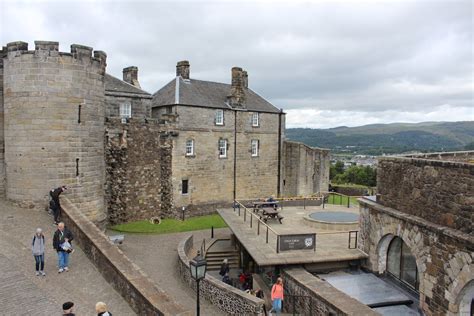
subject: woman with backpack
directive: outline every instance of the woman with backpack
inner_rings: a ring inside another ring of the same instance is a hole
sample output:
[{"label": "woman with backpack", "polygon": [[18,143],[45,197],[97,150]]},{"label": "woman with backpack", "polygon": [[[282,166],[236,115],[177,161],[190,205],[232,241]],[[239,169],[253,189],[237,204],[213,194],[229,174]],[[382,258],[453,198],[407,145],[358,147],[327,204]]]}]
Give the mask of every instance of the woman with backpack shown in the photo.
[{"label": "woman with backpack", "polygon": [[44,271],[44,261],[45,241],[44,236],[41,228],[37,228],[34,236],[32,242],[32,252],[35,259],[36,275],[37,276],[41,275],[44,276],[46,275]]},{"label": "woman with backpack", "polygon": [[279,315],[281,311],[282,307],[282,303],[284,296],[283,291],[284,293],[282,278],[279,277],[276,282],[273,286],[271,290],[271,293],[272,307],[269,312],[271,314],[272,311],[276,311],[276,315]]}]

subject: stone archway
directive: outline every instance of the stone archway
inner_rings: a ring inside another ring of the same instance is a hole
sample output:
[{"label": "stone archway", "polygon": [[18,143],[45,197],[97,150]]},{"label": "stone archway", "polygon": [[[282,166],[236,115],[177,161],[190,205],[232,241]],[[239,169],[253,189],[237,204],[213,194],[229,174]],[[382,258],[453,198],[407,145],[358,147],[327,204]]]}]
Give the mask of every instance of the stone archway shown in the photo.
[{"label": "stone archway", "polygon": [[377,264],[379,274],[383,274],[386,270],[387,260],[387,256],[388,248],[391,242],[395,236],[394,234],[387,234],[382,237],[378,243],[376,252],[377,256],[377,260],[378,266]]},{"label": "stone archway", "polygon": [[474,280],[471,280],[464,288],[461,292],[460,295],[461,295],[459,299],[459,315],[472,315],[473,308],[474,294]]}]

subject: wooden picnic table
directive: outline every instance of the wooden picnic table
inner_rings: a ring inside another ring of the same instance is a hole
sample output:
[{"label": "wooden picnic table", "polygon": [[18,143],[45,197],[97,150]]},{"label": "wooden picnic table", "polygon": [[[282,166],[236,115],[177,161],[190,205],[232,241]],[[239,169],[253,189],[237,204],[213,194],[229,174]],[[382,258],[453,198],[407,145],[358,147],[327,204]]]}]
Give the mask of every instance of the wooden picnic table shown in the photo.
[{"label": "wooden picnic table", "polygon": [[256,211],[257,213],[258,209],[265,207],[270,207],[277,208],[279,203],[278,201],[254,201],[253,204],[253,209],[255,213]]},{"label": "wooden picnic table", "polygon": [[264,207],[266,208],[262,208],[262,213],[260,216],[261,220],[262,218],[265,223],[268,219],[277,219],[282,225],[282,221],[283,217],[279,215],[279,211],[271,207]]}]

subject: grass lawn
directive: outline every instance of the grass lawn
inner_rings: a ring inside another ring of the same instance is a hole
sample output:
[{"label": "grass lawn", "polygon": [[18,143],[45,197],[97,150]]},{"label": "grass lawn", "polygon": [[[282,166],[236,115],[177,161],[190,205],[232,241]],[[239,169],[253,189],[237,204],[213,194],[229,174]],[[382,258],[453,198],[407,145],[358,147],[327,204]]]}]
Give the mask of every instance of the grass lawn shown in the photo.
[{"label": "grass lawn", "polygon": [[215,228],[222,228],[227,226],[223,219],[217,213],[212,215],[209,215],[189,218],[184,221],[173,219],[163,219],[160,224],[152,224],[146,220],[117,225],[110,227],[110,229],[121,232],[134,233],[153,233],[157,234],[181,232],[198,230],[209,229],[213,226]]},{"label": "grass lawn", "polygon": [[347,206],[348,202],[347,199],[350,198],[350,205],[358,205],[358,202],[356,197],[341,196],[341,195],[334,194],[330,194],[328,198],[327,204],[330,204]]}]

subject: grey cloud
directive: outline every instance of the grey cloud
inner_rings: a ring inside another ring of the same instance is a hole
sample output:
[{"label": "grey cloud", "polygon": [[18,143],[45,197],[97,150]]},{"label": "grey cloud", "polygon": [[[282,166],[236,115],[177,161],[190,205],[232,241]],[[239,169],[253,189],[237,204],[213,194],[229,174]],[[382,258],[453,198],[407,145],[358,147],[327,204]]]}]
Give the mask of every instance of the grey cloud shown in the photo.
[{"label": "grey cloud", "polygon": [[[277,106],[287,109],[351,110],[373,112],[391,110],[421,112],[428,108],[448,104],[453,108],[472,106],[472,75],[473,71],[472,54],[472,4],[469,0],[439,1],[386,1],[297,3],[232,2],[220,3],[212,1],[202,2],[57,2],[25,3],[3,2],[1,41],[27,40],[32,44],[35,39],[58,40],[65,51],[71,43],[81,43],[108,52],[108,72],[120,78],[123,66],[138,65],[140,81],[145,90],[153,93],[173,78],[177,60],[188,59],[191,63],[191,77],[208,80],[230,82],[230,67],[238,65],[248,70],[250,86]],[[33,21],[20,19],[23,14],[34,17]]]}]

